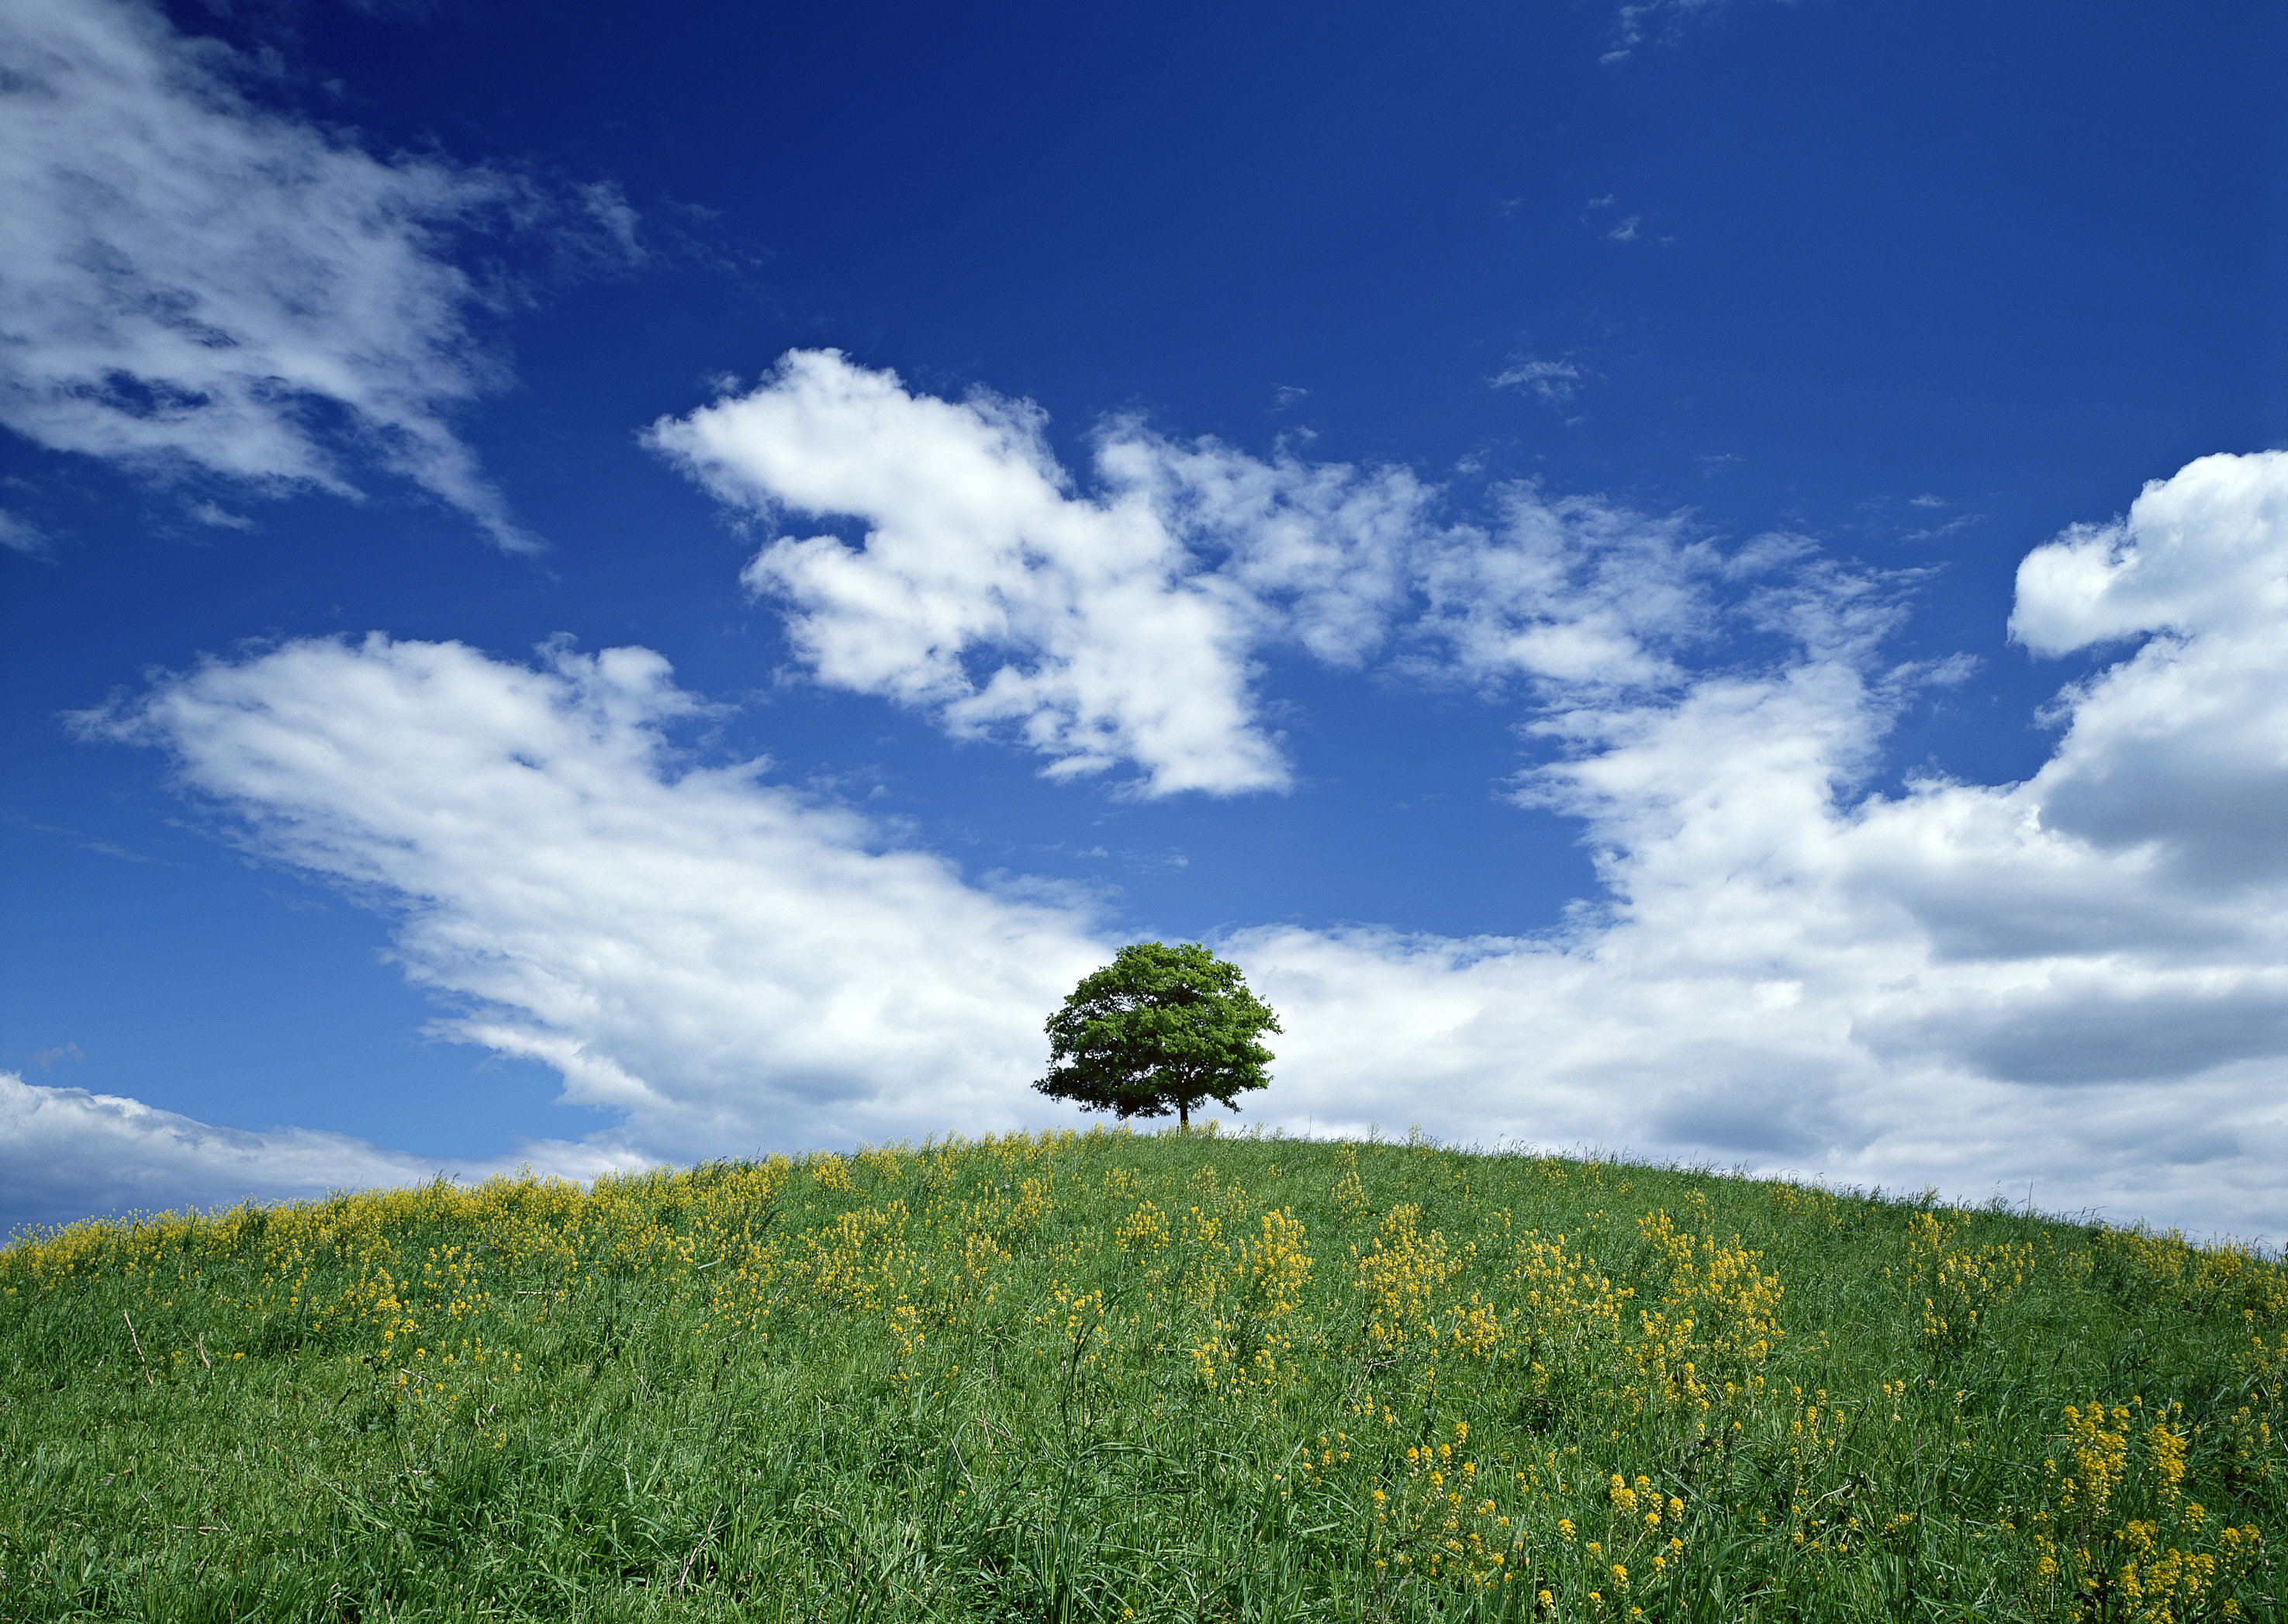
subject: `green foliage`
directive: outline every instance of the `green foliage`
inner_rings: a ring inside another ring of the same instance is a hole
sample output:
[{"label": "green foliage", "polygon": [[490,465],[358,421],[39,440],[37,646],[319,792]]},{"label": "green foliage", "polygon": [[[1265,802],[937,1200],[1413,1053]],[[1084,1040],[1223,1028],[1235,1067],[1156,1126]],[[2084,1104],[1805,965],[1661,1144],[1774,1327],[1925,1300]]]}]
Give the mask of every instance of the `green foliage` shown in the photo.
[{"label": "green foliage", "polygon": [[1125,1118],[1177,1114],[1187,1127],[1191,1110],[1211,1098],[1235,1110],[1238,1093],[1267,1087],[1271,1052],[1258,1041],[1263,1033],[1281,1031],[1275,1014],[1247,989],[1240,969],[1195,943],[1168,947],[1155,940],[1122,947],[1112,964],[1084,978],[1045,1026],[1052,1042],[1052,1071],[1034,1086],[1042,1093]]},{"label": "green foliage", "polygon": [[0,1249],[0,1620],[2271,1620],[2288,1616],[2276,1552],[2288,1502],[2288,1278],[2273,1258],[2160,1236],[1611,1161],[1220,1135],[1214,1121],[1187,1136],[1098,1130],[721,1165],[576,1185],[530,1178],[75,1227]]}]

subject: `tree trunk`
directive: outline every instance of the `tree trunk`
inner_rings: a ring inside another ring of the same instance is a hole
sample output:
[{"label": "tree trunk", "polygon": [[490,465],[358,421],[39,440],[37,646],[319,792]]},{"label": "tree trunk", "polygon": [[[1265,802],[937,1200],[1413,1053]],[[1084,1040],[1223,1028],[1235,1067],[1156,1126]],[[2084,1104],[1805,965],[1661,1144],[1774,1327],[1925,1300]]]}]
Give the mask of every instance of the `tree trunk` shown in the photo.
[{"label": "tree trunk", "polygon": [[1188,1101],[1180,1098],[1179,1102],[1180,1123],[1180,1133],[1188,1134]]}]

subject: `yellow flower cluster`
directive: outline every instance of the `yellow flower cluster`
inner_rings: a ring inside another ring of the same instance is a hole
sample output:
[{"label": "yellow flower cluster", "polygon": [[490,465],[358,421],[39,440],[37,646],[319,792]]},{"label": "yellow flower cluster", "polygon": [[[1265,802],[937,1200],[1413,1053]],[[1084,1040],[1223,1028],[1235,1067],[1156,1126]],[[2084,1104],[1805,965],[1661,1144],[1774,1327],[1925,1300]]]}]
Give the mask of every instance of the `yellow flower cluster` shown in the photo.
[{"label": "yellow flower cluster", "polygon": [[[1259,1235],[1216,1253],[1232,1259],[1222,1279],[1204,1275],[1204,1302],[1213,1315],[1207,1335],[1188,1349],[1196,1373],[1206,1390],[1227,1399],[1303,1374],[1295,1357],[1295,1335],[1285,1323],[1299,1306],[1315,1263],[1307,1250],[1305,1227],[1287,1208],[1261,1214]],[[1204,1236],[1219,1235],[1220,1228],[1196,1208],[1192,1215],[1196,1231]]]},{"label": "yellow flower cluster", "polygon": [[[2172,1624],[2215,1612],[2237,1617],[2237,1604],[2228,1599],[2213,1610],[2207,1599],[2220,1582],[2244,1575],[2260,1552],[2260,1531],[2253,1525],[2210,1529],[2206,1509],[2184,1495],[2189,1439],[2177,1403],[2147,1420],[2141,1398],[2125,1404],[2069,1405],[2062,1409],[2062,1465],[2054,1459],[2045,1463],[2053,1503],[2035,1508],[2028,1517],[2036,1551],[2034,1586],[2044,1596],[2065,1589],[2095,1601],[2103,1615],[2139,1624]],[[2141,1506],[2147,1515],[2119,1516],[2124,1506]]]},{"label": "yellow flower cluster", "polygon": [[1167,1219],[1157,1205],[1147,1200],[1116,1225],[1115,1233],[1116,1240],[1147,1267],[1155,1265],[1172,1242]]},{"label": "yellow flower cluster", "polygon": [[1658,1303],[1639,1311],[1640,1335],[1633,1351],[1644,1384],[1636,1390],[1643,1399],[1707,1411],[1716,1398],[1710,1382],[1761,1364],[1782,1335],[1778,1313],[1784,1289],[1776,1275],[1762,1272],[1760,1251],[1744,1247],[1736,1235],[1724,1243],[1711,1232],[1685,1231],[1663,1209],[1640,1219],[1639,1232],[1664,1268],[1667,1279]]},{"label": "yellow flower cluster", "polygon": [[1238,1268],[1237,1287],[1240,1299],[1250,1310],[1267,1319],[1281,1319],[1293,1312],[1300,1303],[1313,1268],[1313,1260],[1306,1249],[1304,1224],[1284,1208],[1262,1216],[1260,1236],[1246,1244]]},{"label": "yellow flower cluster", "polygon": [[2288,1277],[2245,1247],[2230,1241],[2197,1248],[2173,1230],[2157,1235],[2140,1230],[2107,1230],[2098,1236],[2093,1248],[2101,1265],[2125,1278],[2135,1294],[2158,1296],[2201,1312],[2220,1312],[2276,1323],[2288,1313]]},{"label": "yellow flower cluster", "polygon": [[1927,1212],[1916,1214],[1909,1224],[1906,1280],[1911,1296],[1919,1295],[1925,1343],[1954,1350],[1970,1344],[1990,1320],[1995,1311],[2032,1277],[2036,1253],[2031,1243],[1998,1243],[1967,1249],[1956,1244],[1964,1219],[1943,1220]]},{"label": "yellow flower cluster", "polygon": [[1440,1294],[1461,1262],[1439,1231],[1421,1231],[1422,1208],[1411,1202],[1396,1205],[1386,1216],[1378,1234],[1362,1254],[1354,1248],[1355,1285],[1365,1309],[1368,1337],[1374,1345],[1388,1350],[1434,1334],[1433,1320]]}]

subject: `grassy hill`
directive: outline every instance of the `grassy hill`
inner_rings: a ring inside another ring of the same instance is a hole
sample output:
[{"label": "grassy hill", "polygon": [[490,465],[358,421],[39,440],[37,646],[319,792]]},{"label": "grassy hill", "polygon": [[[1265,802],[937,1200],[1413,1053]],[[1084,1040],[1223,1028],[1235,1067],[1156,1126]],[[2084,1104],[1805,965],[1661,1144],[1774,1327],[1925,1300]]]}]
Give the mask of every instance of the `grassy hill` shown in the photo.
[{"label": "grassy hill", "polygon": [[1606,1161],[1463,1153],[1436,1146],[1093,1132],[728,1164],[579,1187],[536,1178],[68,1228],[0,1251],[0,1619],[1384,1620],[2181,1619],[2288,1617],[2277,1552],[2288,1487],[2288,1280],[2276,1261],[2134,1232]]}]

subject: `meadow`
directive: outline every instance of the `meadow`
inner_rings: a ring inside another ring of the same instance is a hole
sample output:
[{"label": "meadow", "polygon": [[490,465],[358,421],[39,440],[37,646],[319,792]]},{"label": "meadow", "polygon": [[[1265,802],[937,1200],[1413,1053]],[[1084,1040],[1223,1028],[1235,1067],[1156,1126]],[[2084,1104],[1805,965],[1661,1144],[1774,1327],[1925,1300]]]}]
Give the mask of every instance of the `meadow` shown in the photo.
[{"label": "meadow", "polygon": [[2277,1551],[2288,1486],[2288,1280],[2276,1257],[2102,1225],[1608,1161],[1463,1152],[1430,1144],[1312,1142],[1195,1132],[1048,1134],[730,1163],[578,1185],[532,1177],[75,1226],[20,1237],[0,1254],[0,1620],[2277,1620],[2288,1616]]}]

